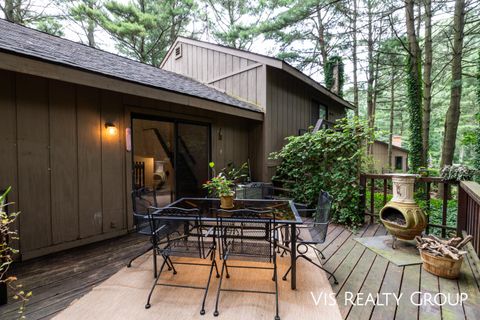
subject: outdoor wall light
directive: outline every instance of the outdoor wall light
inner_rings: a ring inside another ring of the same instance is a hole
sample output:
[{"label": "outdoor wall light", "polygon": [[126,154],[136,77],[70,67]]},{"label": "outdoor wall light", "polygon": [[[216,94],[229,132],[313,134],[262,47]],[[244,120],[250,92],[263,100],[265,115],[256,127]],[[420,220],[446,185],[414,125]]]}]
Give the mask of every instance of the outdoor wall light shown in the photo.
[{"label": "outdoor wall light", "polygon": [[116,127],[113,123],[109,122],[106,122],[105,125],[107,135],[112,136],[116,135],[118,131]]}]

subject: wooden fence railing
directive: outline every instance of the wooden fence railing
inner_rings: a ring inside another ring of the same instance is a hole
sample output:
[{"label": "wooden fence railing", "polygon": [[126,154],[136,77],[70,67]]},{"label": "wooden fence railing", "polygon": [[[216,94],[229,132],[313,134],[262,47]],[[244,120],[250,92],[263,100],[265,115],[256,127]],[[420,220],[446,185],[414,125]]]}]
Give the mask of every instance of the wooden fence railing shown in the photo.
[{"label": "wooden fence railing", "polygon": [[473,236],[472,245],[478,256],[480,256],[480,184],[470,181],[460,182],[459,190],[458,203],[457,235],[461,235],[464,233],[469,234]]},{"label": "wooden fence railing", "polygon": [[[387,201],[387,196],[389,193],[388,186],[388,182],[392,179],[392,175],[380,174],[362,174],[360,177],[361,198],[359,207],[365,215],[370,216],[370,223],[373,223],[377,214],[375,211],[375,193],[381,190],[383,197],[383,206]],[[431,205],[431,196],[432,184],[439,184],[443,185],[443,191],[441,196],[442,202],[442,215],[441,224],[430,223],[429,217],[427,214],[427,223],[428,221],[426,232],[430,233],[431,228],[436,228],[441,230],[442,237],[446,237],[448,231],[453,231],[457,230],[456,226],[451,226],[447,225],[447,220],[449,193],[449,186],[454,185],[458,185],[458,183],[450,181],[446,181],[439,177],[422,177],[417,179],[416,180],[416,188],[420,187],[423,183],[426,206],[426,211],[430,213]],[[367,190],[369,190],[370,194],[368,206],[367,205]],[[379,190],[377,181],[382,181],[381,187]]]}]

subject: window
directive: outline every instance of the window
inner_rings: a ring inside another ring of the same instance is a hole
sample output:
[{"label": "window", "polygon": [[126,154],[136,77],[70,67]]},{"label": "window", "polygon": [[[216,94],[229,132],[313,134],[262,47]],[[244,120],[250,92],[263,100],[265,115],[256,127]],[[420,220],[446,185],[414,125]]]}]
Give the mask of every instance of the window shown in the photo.
[{"label": "window", "polygon": [[395,156],[395,170],[403,170],[403,157],[401,156]]},{"label": "window", "polygon": [[328,120],[328,110],[326,106],[318,102],[319,101],[312,100],[311,111],[311,122],[313,126],[317,123],[318,119],[321,119]]}]

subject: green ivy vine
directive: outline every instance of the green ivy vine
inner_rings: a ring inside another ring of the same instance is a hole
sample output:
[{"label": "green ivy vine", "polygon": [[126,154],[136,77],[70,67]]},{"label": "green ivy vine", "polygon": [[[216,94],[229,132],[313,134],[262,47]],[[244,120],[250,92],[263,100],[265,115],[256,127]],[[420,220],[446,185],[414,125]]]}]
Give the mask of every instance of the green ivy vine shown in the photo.
[{"label": "green ivy vine", "polygon": [[[412,67],[410,54],[407,58],[407,73],[410,77],[407,77],[407,90],[408,104],[407,106],[410,118],[409,124],[410,132],[409,140],[410,144],[410,151],[409,155],[410,163],[410,170],[413,172],[418,172],[418,169],[424,165],[423,163],[422,124],[422,93],[421,70],[421,64],[418,63],[416,71],[411,70]],[[413,72],[418,72],[417,77],[412,77]]]},{"label": "green ivy vine", "polygon": [[338,63],[339,81],[339,90],[338,95],[343,98],[343,88],[345,79],[344,76],[344,64],[342,58],[343,57],[337,56],[335,55],[328,58],[327,62],[326,60],[324,71],[325,69],[325,82],[326,86],[329,90],[333,88],[334,83],[334,79],[333,74],[335,65],[337,65]]},{"label": "green ivy vine", "polygon": [[314,133],[308,132],[301,136],[292,136],[287,138],[288,142],[278,153],[273,153],[270,157],[281,161],[276,173],[275,180],[283,180],[285,187],[292,190],[295,201],[312,205],[316,203],[320,191],[324,190],[330,193],[334,199],[332,208],[333,212],[333,218],[336,222],[353,226],[363,223],[364,216],[359,212],[358,207],[360,196],[359,175],[362,168],[361,164],[367,162],[366,149],[367,143],[373,143],[373,133],[366,122],[355,118],[338,120],[333,129],[320,130]]}]

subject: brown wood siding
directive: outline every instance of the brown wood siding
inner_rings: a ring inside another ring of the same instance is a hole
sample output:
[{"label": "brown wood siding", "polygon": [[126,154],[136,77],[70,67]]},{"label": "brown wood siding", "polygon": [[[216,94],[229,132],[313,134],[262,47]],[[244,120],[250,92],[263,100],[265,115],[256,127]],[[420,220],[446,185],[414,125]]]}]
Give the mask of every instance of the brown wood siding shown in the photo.
[{"label": "brown wood siding", "polygon": [[51,195],[52,243],[56,244],[77,239],[79,235],[78,230],[78,194],[77,137],[76,114],[76,98],[75,87],[59,81],[51,81],[49,86],[50,108],[50,151],[51,173]]},{"label": "brown wood siding", "polygon": [[[372,154],[374,163],[374,167],[375,173],[381,173],[389,171],[389,167],[388,162],[389,162],[388,155],[388,145],[380,142],[375,142],[372,147]],[[404,172],[408,171],[408,152],[396,148],[392,148],[392,162],[391,164],[392,170],[395,170],[395,156],[402,156],[402,171]]]},{"label": "brown wood siding", "polygon": [[[264,69],[254,61],[248,59],[186,43],[181,43],[183,52],[181,58],[175,59],[173,54],[168,57],[163,67],[163,69],[184,75],[210,85],[237,98],[263,107],[262,100],[262,94],[265,90],[265,85],[260,80],[260,74]],[[257,67],[241,72],[240,71],[248,66],[257,65]]]},{"label": "brown wood siding", "polygon": [[[279,69],[268,67],[267,72],[266,112],[264,125],[266,126],[264,156],[266,160],[271,152],[278,151],[284,146],[286,142],[285,137],[297,135],[300,129],[306,129],[312,125],[311,116],[311,106],[313,99],[328,106],[328,120],[334,121],[345,116],[345,109],[326,101],[324,97],[316,90],[305,84],[298,79]],[[265,174],[263,179],[270,179],[275,170],[276,162],[271,160],[267,160]]]},{"label": "brown wood siding", "polygon": [[[247,161],[250,155],[249,136],[251,121],[233,116],[173,103],[144,98],[48,79],[0,70],[0,133],[2,137],[0,141],[0,189],[11,185],[13,190],[8,200],[16,202],[15,210],[21,211],[19,220],[20,240],[19,246],[23,258],[29,258],[121,234],[132,226],[130,193],[131,187],[131,153],[125,150],[125,128],[130,126],[131,111],[148,114],[203,122],[211,124],[212,159],[220,169],[232,161],[237,166]],[[118,130],[117,136],[107,136],[104,126],[105,122],[113,122]],[[221,140],[218,134],[221,128]]]}]

